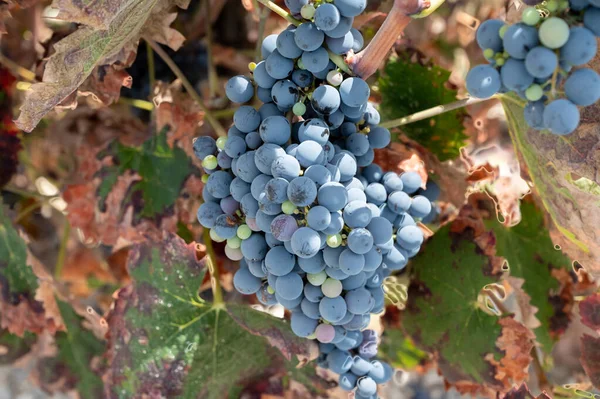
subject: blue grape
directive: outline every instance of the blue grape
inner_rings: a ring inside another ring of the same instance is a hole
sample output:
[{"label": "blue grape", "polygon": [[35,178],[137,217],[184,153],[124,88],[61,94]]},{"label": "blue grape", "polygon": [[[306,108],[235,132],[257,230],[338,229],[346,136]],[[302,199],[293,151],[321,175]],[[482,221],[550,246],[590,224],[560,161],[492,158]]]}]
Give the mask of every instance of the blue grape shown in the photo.
[{"label": "blue grape", "polygon": [[[302,295],[304,286],[302,277],[298,273],[291,272],[283,276],[278,277],[275,289],[278,294],[285,299],[290,300],[296,299]],[[278,248],[284,248],[282,247],[275,247]]]},{"label": "blue grape", "polygon": [[383,258],[384,262],[389,269],[394,271],[403,269],[406,265],[408,261],[408,255],[405,251],[398,247],[399,246],[393,245],[389,253],[386,254]]},{"label": "blue grape", "polygon": [[348,196],[348,202],[357,201],[366,202],[367,198],[363,190],[362,190],[358,188],[351,188],[348,190],[347,188]]},{"label": "blue grape", "polygon": [[350,276],[342,281],[342,285],[344,290],[348,291],[359,288],[365,285],[366,281],[366,274],[363,272],[361,272],[355,275],[351,276]]},{"label": "blue grape", "polygon": [[322,252],[318,252],[315,256],[308,258],[298,258],[298,265],[302,271],[313,274],[318,273],[324,270],[326,266],[323,257]]},{"label": "blue grape", "polygon": [[353,361],[352,357],[348,351],[342,351],[338,349],[333,349],[327,356],[327,362],[331,370],[336,373],[341,375],[349,371],[353,365]]},{"label": "blue grape", "polygon": [[229,137],[225,145],[224,151],[229,157],[233,158],[237,158],[246,152],[246,143],[244,138],[236,137]]},{"label": "blue grape", "polygon": [[589,0],[569,0],[571,10],[576,11],[581,11],[589,7],[590,5]]},{"label": "blue grape", "polygon": [[307,215],[307,220],[308,226],[312,228],[317,231],[323,231],[328,227],[331,222],[331,214],[328,209],[322,206],[315,206],[310,209]]},{"label": "blue grape", "polygon": [[[278,145],[283,145],[290,139],[291,129],[289,122],[284,116],[271,116],[263,120],[261,124],[260,123],[259,134],[264,143],[270,143]],[[273,87],[274,90],[281,81]]]},{"label": "blue grape", "polygon": [[358,254],[365,254],[371,250],[374,242],[373,237],[369,230],[362,228],[356,228],[349,233],[347,241],[349,249]]},{"label": "blue grape", "polygon": [[503,40],[504,49],[508,52],[511,57],[522,60],[526,57],[529,51],[538,45],[539,41],[538,32],[537,28],[526,25],[522,23],[518,23],[510,26],[506,31]]},{"label": "blue grape", "polygon": [[295,29],[282,31],[278,36],[276,42],[276,47],[278,52],[283,56],[290,59],[295,59],[301,56],[303,51],[296,45],[294,37],[295,37]]},{"label": "blue grape", "polygon": [[242,106],[238,108],[234,114],[233,119],[235,127],[244,133],[248,133],[252,131],[257,129],[259,125],[261,120],[260,115],[253,107],[249,106]]},{"label": "blue grape", "polygon": [[352,77],[345,79],[342,83],[339,88],[340,96],[343,103],[351,107],[360,107],[364,105],[366,106],[367,101],[370,95],[370,89],[367,83],[363,79]]},{"label": "blue grape", "polygon": [[284,79],[288,77],[292,72],[294,68],[294,61],[281,55],[276,49],[266,58],[266,70],[268,74],[272,77],[276,79]]},{"label": "blue grape", "polygon": [[339,259],[340,270],[350,276],[358,274],[364,269],[365,262],[365,258],[363,255],[354,253],[350,249],[346,249],[341,252]]},{"label": "blue grape", "polygon": [[280,204],[287,200],[287,189],[289,182],[282,178],[273,178],[267,182],[264,188],[266,197],[269,201]]},{"label": "blue grape", "polygon": [[274,294],[270,294],[268,290],[268,284],[264,283],[256,294],[256,296],[259,302],[266,306],[271,306],[277,304],[277,302],[276,298]]},{"label": "blue grape", "polygon": [[342,151],[334,156],[333,161],[332,159],[331,164],[335,166],[339,169],[340,175],[340,181],[343,182],[350,180],[353,178],[357,171],[358,166],[356,160],[352,154],[346,151]]},{"label": "blue grape", "polygon": [[294,252],[298,257],[305,258],[309,258],[314,256],[319,251],[321,244],[321,240],[319,234],[314,230],[310,228],[304,227],[300,227],[293,235],[291,241],[291,246]]},{"label": "blue grape", "polygon": [[337,322],[342,320],[346,315],[347,311],[347,307],[346,303],[342,297],[331,298],[325,297],[320,301],[319,306],[319,310],[323,319],[331,323]]},{"label": "blue grape", "polygon": [[566,44],[561,48],[560,53],[561,59],[571,65],[576,66],[583,65],[591,61],[596,55],[598,48],[597,41],[592,31],[584,27],[571,27],[569,38]]},{"label": "blue grape", "polygon": [[291,240],[292,235],[298,228],[296,220],[292,216],[286,215],[279,215],[275,217],[271,223],[270,228],[271,234],[278,240],[284,242]]},{"label": "blue grape", "polygon": [[215,154],[217,152],[217,148],[215,140],[211,137],[207,136],[200,136],[194,140],[193,145],[194,154],[198,159],[203,160],[206,156]]},{"label": "blue grape", "polygon": [[356,375],[357,376],[363,376],[367,374],[371,370],[373,366],[372,365],[369,361],[365,359],[360,356],[354,356],[353,361],[353,365],[351,369],[352,373]]},{"label": "blue grape", "polygon": [[261,45],[261,55],[263,59],[267,59],[272,52],[276,50],[276,46],[277,34],[271,34],[263,39],[263,41]]},{"label": "blue grape", "polygon": [[437,201],[440,195],[440,189],[439,185],[432,180],[428,180],[426,184],[426,188],[423,190],[424,189],[419,189],[417,193],[418,194],[423,196],[432,202]]},{"label": "blue grape", "polygon": [[373,299],[370,293],[367,289],[363,288],[359,288],[348,292],[344,297],[347,305],[348,311],[356,315],[366,314],[373,305]]},{"label": "blue grape", "polygon": [[543,115],[544,126],[553,133],[559,135],[564,135],[572,133],[578,127],[580,119],[580,114],[577,106],[570,101],[565,99],[559,99],[550,103],[545,107]]},{"label": "blue grape", "polygon": [[377,149],[385,148],[390,143],[391,139],[391,135],[388,129],[377,126],[379,127],[372,128],[367,137],[372,148]]},{"label": "blue grape", "polygon": [[349,120],[353,122],[358,122],[364,113],[366,109],[366,103],[360,106],[354,107],[348,105],[342,101],[340,106],[340,110],[345,114],[347,120]]},{"label": "blue grape", "polygon": [[[270,201],[266,198],[266,194],[262,193],[258,202],[259,204],[259,210],[270,216],[275,216],[281,213],[282,209],[281,208],[281,204],[274,203]],[[270,226],[264,230],[266,230],[266,232],[270,231]]]},{"label": "blue grape", "polygon": [[339,382],[338,380],[339,387],[346,391],[351,391],[355,388],[357,380],[357,376],[350,372],[342,373],[339,377]]},{"label": "blue grape", "polygon": [[[295,265],[296,259],[294,255],[290,253],[282,246],[272,247],[266,254],[265,261],[265,266],[268,272],[276,276],[284,276],[290,273],[293,269]],[[295,299],[293,298],[287,298],[290,299]]]},{"label": "blue grape", "polygon": [[417,195],[412,198],[412,202],[410,207],[408,211],[412,216],[419,218],[423,218],[427,216],[432,211],[431,203],[427,197],[421,195]]},{"label": "blue grape", "polygon": [[308,87],[312,84],[313,80],[313,76],[309,71],[297,69],[292,74],[292,81],[299,87],[304,88]]},{"label": "blue grape", "polygon": [[302,62],[307,70],[311,72],[315,73],[319,72],[323,70],[328,66],[329,62],[329,56],[326,49],[322,47],[320,47],[313,51],[304,51],[302,55]]},{"label": "blue grape", "polygon": [[235,213],[239,208],[239,202],[235,200],[232,196],[227,196],[229,197],[223,198],[220,202],[220,206],[224,213],[228,215],[234,215]]},{"label": "blue grape", "polygon": [[260,279],[251,274],[248,268],[241,268],[236,271],[233,279],[233,283],[236,290],[243,294],[248,295],[258,292],[261,287],[262,283]]},{"label": "blue grape", "polygon": [[324,33],[320,30],[317,27],[314,23],[306,22],[298,26],[297,30],[296,28],[294,39],[297,46],[304,51],[313,51],[318,49],[322,44],[324,40]]},{"label": "blue grape", "polygon": [[343,36],[338,38],[328,37],[326,39],[326,43],[329,50],[335,54],[341,55],[345,54],[352,49],[355,44],[355,40],[351,30]]},{"label": "blue grape", "polygon": [[341,132],[342,137],[348,137],[353,134],[357,132],[357,129],[355,124],[351,122],[344,122],[341,126],[340,130]]},{"label": "blue grape", "polygon": [[302,7],[310,2],[308,1],[310,0],[286,0],[284,1],[286,6],[295,17],[300,13]]},{"label": "blue grape", "polygon": [[234,173],[239,177],[246,182],[250,183],[254,178],[260,174],[260,170],[256,167],[255,158],[255,151],[250,151],[241,155],[237,160],[234,168],[232,164]]},{"label": "blue grape", "polygon": [[[356,53],[357,53],[363,48],[364,44],[364,39],[361,33],[357,29],[353,28],[349,31],[352,33],[353,39],[353,43],[352,50]],[[377,124],[380,122],[375,122],[377,123],[373,123],[373,124]]]},{"label": "blue grape", "polygon": [[304,121],[300,126],[298,133],[299,142],[303,142],[307,140],[311,140],[315,141],[321,145],[325,145],[329,138],[329,134],[330,134],[328,125],[320,119],[315,118]]},{"label": "blue grape", "polygon": [[[389,178],[390,179],[383,180],[384,188],[385,186],[387,193],[391,193],[395,191],[402,191],[404,188],[404,184],[402,180],[399,176],[396,175]],[[409,188],[413,190],[414,187]]]},{"label": "blue grape", "polygon": [[325,155],[324,151],[322,146],[312,140],[308,140],[301,143],[297,147],[295,155],[296,158],[302,167],[306,168],[316,164],[320,164],[324,161]]},{"label": "blue grape", "polygon": [[334,0],[334,4],[338,9],[341,15],[348,17],[354,17],[362,13],[365,9],[367,4],[366,0]]},{"label": "blue grape", "polygon": [[324,183],[319,189],[318,192],[318,200],[319,204],[327,208],[330,212],[334,212],[340,210],[346,206],[347,200],[347,192],[345,188],[342,184],[334,182]]},{"label": "blue grape", "polygon": [[348,191],[354,188],[362,191],[366,190],[362,182],[358,178],[354,177],[353,178],[343,183],[343,184],[346,188],[347,192]]},{"label": "blue grape", "polygon": [[312,97],[311,102],[315,110],[325,115],[329,115],[337,111],[340,105],[340,96],[338,91],[334,87],[327,85],[322,85],[317,88],[313,93]]},{"label": "blue grape", "polygon": [[256,215],[259,208],[257,200],[253,198],[251,192],[242,197],[240,203],[240,207],[242,211],[247,217],[254,218]]},{"label": "blue grape", "polygon": [[499,92],[502,84],[500,76],[496,69],[488,65],[478,65],[469,71],[466,79],[467,91],[473,96],[479,98],[489,98]]},{"label": "blue grape", "polygon": [[544,100],[540,100],[535,102],[530,102],[525,106],[524,111],[524,118],[527,124],[532,128],[540,130],[544,129],[543,114],[545,109],[545,105]]},{"label": "blue grape", "polygon": [[[280,116],[284,115],[282,113],[277,106],[277,105],[272,102],[268,102],[270,103],[263,104],[259,109],[259,113],[262,121],[267,118],[273,116]],[[272,100],[271,94],[271,90],[267,90],[269,91],[269,98]],[[246,141],[248,136],[249,135],[246,135]],[[251,134],[254,132],[251,132],[247,134]],[[260,142],[262,143],[262,139]],[[258,148],[258,146],[255,147]]]},{"label": "blue grape", "polygon": [[299,207],[304,207],[309,205],[313,203],[317,196],[317,188],[314,182],[308,178],[304,176],[293,179],[289,184],[287,190],[287,195],[289,200],[295,205]]},{"label": "blue grape", "polygon": [[323,70],[315,72],[312,72],[314,77],[318,79],[325,80],[329,72],[337,68],[335,64],[333,62],[329,61],[327,65]]},{"label": "blue grape", "polygon": [[366,135],[359,133],[355,133],[346,139],[346,148],[350,151],[356,156],[360,156],[366,154],[370,147],[369,141]]},{"label": "blue grape", "polygon": [[325,32],[332,30],[337,27],[340,21],[340,13],[335,5],[324,3],[316,9],[314,17],[314,21],[316,26],[321,30]]},{"label": "blue grape", "polygon": [[372,378],[368,377],[363,377],[357,380],[357,392],[361,395],[369,397],[369,396],[374,395],[376,394],[377,390],[377,384]]},{"label": "blue grape", "polygon": [[400,246],[407,250],[412,250],[416,248],[420,247],[423,242],[423,234],[421,230],[416,226],[404,226],[397,232],[396,241]]},{"label": "blue grape", "polygon": [[340,38],[345,36],[351,30],[354,19],[353,17],[342,16],[338,25],[333,29],[325,33],[329,37],[336,38]]},{"label": "blue grape", "polygon": [[383,384],[387,382],[392,378],[394,370],[387,363],[375,360],[371,362],[373,366],[371,370],[367,375],[372,378],[377,384]]},{"label": "blue grape", "polygon": [[346,225],[352,228],[366,227],[369,223],[371,221],[372,215],[370,210],[366,203],[361,201],[354,201],[350,202],[344,207],[343,216]]},{"label": "blue grape", "polygon": [[[271,90],[271,94],[273,101],[278,107],[281,110],[290,110],[297,101],[298,103],[299,96],[299,92],[297,87],[292,81],[288,80],[280,80],[276,83],[275,83]],[[290,131],[289,122],[288,123],[288,131]]]},{"label": "blue grape", "polygon": [[289,181],[300,175],[300,165],[296,158],[287,154],[276,158],[271,167],[271,174],[275,177],[281,177]]},{"label": "blue grape", "polygon": [[267,253],[268,249],[265,239],[263,234],[254,233],[247,239],[242,241],[241,250],[245,258],[252,260],[260,260],[264,259]]},{"label": "blue grape", "polygon": [[286,155],[286,152],[279,145],[271,143],[266,143],[256,150],[254,160],[255,158],[255,165],[260,172],[271,175],[273,162],[278,158]]},{"label": "blue grape", "polygon": [[260,175],[259,175],[252,181],[251,186],[251,193],[254,199],[258,200],[259,201],[262,193],[264,192],[265,186],[271,179],[271,177],[267,175],[263,174],[262,174]]},{"label": "blue grape", "polygon": [[600,7],[590,7],[585,11],[584,16],[584,26],[594,33],[595,36],[600,37]]},{"label": "blue grape", "polygon": [[276,292],[275,296],[278,302],[285,308],[289,310],[293,313],[297,311],[300,311],[300,306],[302,299],[303,301],[303,297],[302,295],[299,297],[293,300],[289,300],[284,298],[280,296],[280,294]]},{"label": "blue grape", "polygon": [[317,286],[313,286],[312,284],[308,283],[304,285],[304,294],[306,298],[307,299],[312,302],[317,303],[318,303],[324,298],[324,294],[322,292],[321,288]]},{"label": "blue grape", "polygon": [[378,183],[372,183],[368,185],[365,191],[368,201],[376,205],[380,205],[386,202],[387,196],[387,192],[385,188],[382,184]]},{"label": "blue grape", "polygon": [[197,218],[201,225],[206,228],[210,229],[214,227],[217,217],[223,214],[223,212],[219,204],[212,202],[204,202],[198,209],[197,214]]},{"label": "blue grape", "polygon": [[225,87],[226,93],[227,98],[231,101],[237,103],[244,103],[250,100],[254,95],[254,87],[252,84],[251,80],[244,76],[238,75],[230,78]]},{"label": "blue grape", "polygon": [[577,105],[584,106],[594,105],[600,98],[600,76],[594,70],[587,68],[574,71],[566,80],[564,88],[566,97],[572,102]]},{"label": "blue grape", "polygon": [[206,184],[208,192],[215,198],[220,199],[227,197],[230,193],[229,187],[234,177],[230,173],[223,171],[216,171],[210,175],[208,179]]},{"label": "blue grape", "polygon": [[364,255],[365,259],[365,265],[363,269],[366,272],[372,272],[381,266],[382,260],[383,260],[383,256],[380,249],[374,247]]},{"label": "blue grape", "polygon": [[292,312],[290,324],[292,330],[297,336],[302,337],[307,337],[312,334],[313,334],[317,326],[318,322],[317,320],[308,317],[299,311],[294,311],[296,312]]},{"label": "blue grape", "polygon": [[228,156],[224,151],[218,153],[217,158],[218,166],[222,169],[230,169],[232,164],[232,158]]},{"label": "blue grape", "polygon": [[503,42],[501,37],[499,33],[500,29],[504,26],[504,22],[496,19],[491,19],[483,22],[477,30],[476,39],[479,46],[482,50],[491,49],[495,52],[501,52],[503,49]]},{"label": "blue grape", "polygon": [[[270,89],[274,85],[277,80],[268,74],[266,67],[266,61],[260,61],[256,66],[253,73],[254,80],[259,87],[260,88]],[[270,102],[270,100],[262,102]]]},{"label": "blue grape", "polygon": [[529,74],[537,78],[543,78],[551,75],[558,66],[558,59],[555,53],[551,50],[543,46],[539,46],[532,49],[527,55],[525,61],[526,68]]},{"label": "blue grape", "polygon": [[330,213],[331,217],[331,221],[328,227],[324,230],[323,231],[325,234],[332,235],[336,234],[342,231],[344,224],[343,218],[341,212],[337,211],[339,212],[332,212]]}]

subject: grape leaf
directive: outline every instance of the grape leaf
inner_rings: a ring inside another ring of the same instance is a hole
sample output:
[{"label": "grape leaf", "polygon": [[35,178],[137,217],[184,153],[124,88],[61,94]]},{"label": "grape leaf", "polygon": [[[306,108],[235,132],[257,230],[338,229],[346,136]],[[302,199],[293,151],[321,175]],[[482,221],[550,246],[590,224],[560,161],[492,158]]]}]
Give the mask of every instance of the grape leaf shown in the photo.
[{"label": "grape leaf", "polygon": [[536,396],[531,393],[527,385],[525,383],[518,387],[516,387],[509,391],[502,399],[551,399],[544,391],[540,395]]},{"label": "grape leaf", "polygon": [[81,86],[97,67],[118,63],[123,67],[129,66],[133,60],[130,54],[134,52],[141,36],[145,34],[176,49],[180,47],[184,38],[164,24],[173,21],[173,15],[166,12],[173,4],[186,9],[190,0],[107,0],[91,7],[86,3],[64,0],[58,0],[56,5],[65,7],[62,14],[76,22],[87,24],[54,45],[55,52],[48,60],[44,71],[43,82],[32,85],[21,108],[21,113],[16,123],[22,130],[31,131],[48,112],[65,101],[73,102],[72,94]]},{"label": "grape leaf", "polygon": [[0,346],[1,350],[0,359],[0,364],[3,365],[12,363],[17,359],[29,352],[31,347],[36,341],[36,335],[30,332],[26,332],[22,338],[5,330],[0,331]]},{"label": "grape leaf", "polygon": [[494,255],[494,235],[486,230],[479,214],[471,205],[466,205],[454,222],[441,228],[426,245],[424,249],[414,260],[412,264],[414,275],[409,288],[406,311],[402,319],[403,328],[419,346],[436,354],[439,366],[446,379],[452,384],[470,383],[500,391],[509,389],[513,383],[519,383],[527,377],[526,370],[531,359],[528,354],[533,346],[533,334],[525,327],[510,317],[499,318],[483,310],[486,306],[478,299],[484,287],[499,282],[502,274]]},{"label": "grape leaf", "polygon": [[[597,211],[600,198],[592,183],[598,183],[598,172],[600,168],[599,148],[600,144],[600,103],[582,109],[581,124],[575,132],[566,136],[558,136],[545,131],[530,130],[523,117],[523,107],[518,99],[506,95],[502,101],[509,124],[509,131],[516,150],[526,168],[538,197],[551,218],[555,227],[560,233],[560,241],[556,241],[571,258],[580,262],[592,275],[600,276],[600,236],[598,228],[600,224],[600,212]],[[600,65],[600,56],[593,67],[597,70]]]},{"label": "grape leaf", "polygon": [[553,270],[559,268],[570,269],[570,260],[560,251],[555,249],[548,231],[545,227],[543,215],[533,203],[523,202],[521,207],[522,219],[518,225],[508,228],[498,222],[496,218],[485,222],[487,228],[493,230],[496,240],[496,255],[504,257],[510,268],[510,276],[524,279],[522,288],[531,298],[530,303],[538,309],[535,315],[542,325],[534,330],[537,340],[542,346],[546,353],[551,353],[554,339],[567,328],[568,316],[563,309],[568,305],[561,297],[559,281],[552,274]]},{"label": "grape leaf", "polygon": [[595,294],[586,298],[579,303],[579,307],[582,323],[591,328],[595,330],[600,332],[600,294]]},{"label": "grape leaf", "polygon": [[396,368],[407,370],[413,369],[427,360],[428,356],[427,354],[415,346],[411,339],[399,329],[391,328],[385,330],[385,334],[383,334],[379,349],[381,357],[392,364]]},{"label": "grape leaf", "polygon": [[587,334],[584,334],[581,339],[581,363],[592,384],[598,389],[600,389],[600,338],[591,336]]},{"label": "grape leaf", "polygon": [[103,384],[99,375],[92,369],[91,364],[94,358],[104,354],[105,344],[94,336],[92,332],[82,327],[82,318],[78,316],[69,304],[58,299],[56,300],[66,327],[66,331],[58,332],[55,337],[55,343],[57,347],[57,353],[55,357],[43,358],[39,367],[43,385],[54,385],[60,380],[67,386],[61,386],[62,390],[76,389],[83,398],[101,398]]},{"label": "grape leaf", "polygon": [[308,367],[298,370],[293,369],[297,362],[296,357],[309,357],[310,342],[295,336],[284,321],[244,306],[232,304],[210,304],[200,298],[198,290],[206,275],[206,260],[197,261],[193,245],[186,245],[181,238],[166,233],[163,240],[138,245],[131,251],[128,266],[133,282],[120,291],[115,306],[108,319],[110,327],[108,356],[110,367],[105,377],[107,396],[123,398],[138,397],[151,394],[166,397],[207,398],[238,397],[245,384],[283,369],[286,374],[315,373]]},{"label": "grape leaf", "polygon": [[167,143],[166,128],[157,135],[153,136],[143,144],[141,148],[125,146],[117,140],[112,143],[107,150],[99,154],[99,158],[112,157],[114,166],[107,167],[98,173],[104,177],[99,189],[100,209],[106,209],[106,198],[119,177],[129,171],[136,172],[141,178],[133,183],[128,192],[129,201],[134,201],[134,206],[140,208],[135,214],[141,217],[151,218],[163,213],[173,206],[178,197],[184,182],[189,176],[193,170],[191,161],[183,149],[176,147],[171,148]]},{"label": "grape leaf", "polygon": [[[402,55],[395,59],[390,59],[385,68],[383,75],[379,76],[377,83],[382,96],[381,108],[383,120],[389,120],[403,117],[433,107],[455,101],[457,91],[446,86],[451,73],[435,65],[425,65],[419,62],[413,62],[408,55]],[[458,110],[445,113],[438,116],[406,125],[400,128],[407,136],[423,145],[431,151],[442,161],[457,158],[461,147],[465,145],[466,137],[462,123],[465,114],[463,110]]]}]

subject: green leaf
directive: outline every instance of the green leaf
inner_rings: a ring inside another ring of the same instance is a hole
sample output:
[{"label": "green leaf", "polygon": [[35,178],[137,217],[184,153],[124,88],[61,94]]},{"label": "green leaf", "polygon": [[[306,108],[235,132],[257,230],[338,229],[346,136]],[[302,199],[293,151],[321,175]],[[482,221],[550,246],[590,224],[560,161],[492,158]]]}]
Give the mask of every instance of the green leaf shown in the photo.
[{"label": "green leaf", "polygon": [[[524,202],[521,207],[522,217],[520,224],[510,228],[505,227],[495,219],[486,221],[486,227],[493,230],[496,240],[496,255],[504,257],[509,265],[511,276],[524,279],[523,289],[531,298],[530,304],[537,307],[538,311],[535,315],[542,325],[534,330],[536,337],[546,353],[550,354],[557,335],[552,333],[559,329],[563,330],[567,328],[559,321],[566,317],[562,308],[564,304],[561,300],[558,292],[560,285],[557,279],[552,276],[552,270],[558,268],[570,269],[571,261],[560,251],[555,249],[547,229],[544,224],[544,216],[532,203]],[[557,303],[559,308],[555,309]]]},{"label": "green leaf", "polygon": [[36,291],[38,287],[38,280],[30,266],[27,263],[27,248],[25,243],[18,233],[5,213],[1,201],[0,203],[0,283],[2,286],[2,301],[15,305],[22,301],[28,299],[33,300]]},{"label": "green leaf", "polygon": [[406,310],[402,317],[402,327],[422,349],[436,353],[439,366],[447,381],[451,383],[466,382],[473,383],[497,390],[509,389],[511,384],[523,380],[530,359],[527,355],[533,346],[533,334],[510,316],[501,318],[493,315],[485,298],[484,287],[499,283],[502,273],[493,255],[493,235],[486,231],[478,211],[466,205],[454,222],[441,228],[427,243],[424,249],[412,262],[413,278],[409,287]]},{"label": "green leaf", "polygon": [[36,342],[36,335],[30,332],[26,332],[22,338],[5,330],[0,331],[0,346],[2,349],[2,353],[0,356],[0,365],[12,364],[16,360],[30,351],[31,346]]},{"label": "green leaf", "polygon": [[[134,52],[141,35],[145,33],[161,39],[167,37],[171,39],[166,42],[177,50],[182,41],[181,35],[162,25],[173,20],[167,17],[166,10],[175,4],[185,8],[188,2],[183,0],[113,0],[101,2],[91,7],[78,1],[70,5],[68,12],[63,12],[64,16],[78,22],[89,23],[89,26],[80,26],[79,29],[54,45],[55,52],[49,59],[45,69],[42,83],[33,84],[25,99],[17,124],[22,130],[31,131],[45,115],[78,89],[94,71],[96,67],[119,62],[123,65],[132,63],[130,54]],[[57,1],[65,6],[70,2],[66,0]],[[91,16],[89,8],[94,10]]]},{"label": "green leaf", "polygon": [[109,317],[110,337],[108,384],[113,395],[122,399],[152,393],[171,398],[237,398],[244,387],[255,379],[268,376],[281,371],[295,379],[300,379],[297,374],[315,373],[310,367],[292,370],[297,363],[296,356],[309,357],[309,341],[296,337],[285,321],[241,305],[213,305],[200,298],[198,290],[206,274],[205,260],[196,261],[194,248],[185,244],[182,239],[170,234],[161,241],[136,246],[131,252],[128,267],[133,281],[131,285],[121,290],[114,310]]},{"label": "green leaf", "polygon": [[502,101],[509,125],[509,130],[516,150],[525,165],[534,187],[545,209],[549,214],[554,224],[566,239],[561,245],[590,272],[597,275],[600,273],[600,244],[597,233],[600,222],[599,201],[596,188],[591,182],[597,182],[597,172],[600,168],[600,157],[595,149],[599,143],[598,126],[600,111],[600,103],[582,110],[582,123],[576,132],[566,136],[558,136],[545,131],[530,129],[523,118],[523,102],[514,96],[504,95]]},{"label": "green leaf", "polygon": [[134,203],[134,218],[153,218],[162,215],[174,206],[185,181],[194,170],[192,163],[184,150],[176,146],[172,148],[167,144],[166,133],[169,128],[165,128],[157,135],[151,137],[140,147],[129,147],[122,144],[118,141],[114,141],[107,150],[102,152],[98,157],[112,156],[116,165],[99,170],[99,174],[104,179],[98,190],[100,208],[104,211],[106,198],[117,181],[117,177],[129,171],[135,172],[142,178],[132,184],[128,191],[126,202]]},{"label": "green leaf", "polygon": [[393,328],[386,328],[385,333],[383,334],[381,343],[379,347],[380,355],[389,362],[396,368],[407,370],[413,369],[424,362],[428,357],[427,353],[424,352],[415,346],[414,342],[403,332],[399,329]]},{"label": "green leaf", "polygon": [[74,386],[82,398],[102,398],[103,384],[101,377],[91,368],[92,359],[103,355],[105,348],[105,344],[95,337],[92,332],[82,327],[82,318],[77,315],[68,303],[63,302],[57,299],[57,303],[67,331],[57,333],[55,339],[58,350],[56,357],[52,358],[46,358],[43,364],[43,374],[47,383],[64,378],[64,374],[53,374],[57,373],[64,373],[64,369],[68,370],[69,380],[75,380]]},{"label": "green leaf", "polygon": [[[411,61],[408,55],[402,55],[395,59],[390,59],[385,68],[383,75],[379,77],[377,83],[382,96],[381,108],[383,120],[390,120],[399,118],[440,105],[456,101],[457,90],[449,89],[446,85],[451,73],[437,66],[427,65]],[[431,151],[442,161],[459,157],[459,149],[464,146],[466,137],[462,123],[465,113],[462,109],[442,114],[432,118],[402,126],[401,129],[407,136],[423,145]]]}]

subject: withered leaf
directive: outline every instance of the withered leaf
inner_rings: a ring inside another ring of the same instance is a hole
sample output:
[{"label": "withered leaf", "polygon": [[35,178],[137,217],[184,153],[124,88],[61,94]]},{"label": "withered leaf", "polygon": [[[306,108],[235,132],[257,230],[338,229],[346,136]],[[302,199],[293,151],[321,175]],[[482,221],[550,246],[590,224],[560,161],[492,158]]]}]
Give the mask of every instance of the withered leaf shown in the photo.
[{"label": "withered leaf", "polygon": [[579,303],[579,307],[581,318],[582,323],[596,331],[600,332],[600,294],[595,294],[590,296],[589,296]]}]

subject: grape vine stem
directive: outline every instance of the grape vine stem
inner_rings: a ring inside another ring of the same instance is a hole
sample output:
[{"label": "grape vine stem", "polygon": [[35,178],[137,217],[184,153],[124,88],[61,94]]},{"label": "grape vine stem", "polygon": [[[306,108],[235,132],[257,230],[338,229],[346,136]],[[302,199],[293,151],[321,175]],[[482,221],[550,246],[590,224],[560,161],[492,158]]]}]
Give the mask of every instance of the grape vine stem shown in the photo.
[{"label": "grape vine stem", "polygon": [[[276,4],[269,0],[257,0],[257,1],[288,21],[290,23],[298,27],[302,22],[298,20],[293,17],[284,9],[280,7]],[[353,75],[352,71],[347,64],[342,56],[334,54],[328,50],[330,60],[342,71],[349,75]]]},{"label": "grape vine stem", "polygon": [[226,131],[216,118],[211,114],[205,105],[201,97],[190,82],[186,77],[181,70],[166,52],[154,41],[148,38],[144,38],[157,55],[162,59],[181,82],[192,99],[197,103],[204,114],[204,117],[208,123],[212,126],[218,136],[222,137],[226,136]]},{"label": "grape vine stem", "polygon": [[221,285],[220,282],[220,275],[212,242],[209,229],[203,229],[203,241],[206,248],[207,267],[210,273],[211,277],[211,287],[213,294],[213,305],[218,307],[223,305],[224,303]]},{"label": "grape vine stem", "polygon": [[388,129],[405,125],[429,118],[454,110],[493,99],[494,97],[486,99],[482,99],[470,97],[465,99],[456,101],[452,103],[441,105],[425,110],[413,114],[408,116],[381,123],[380,126]]}]

